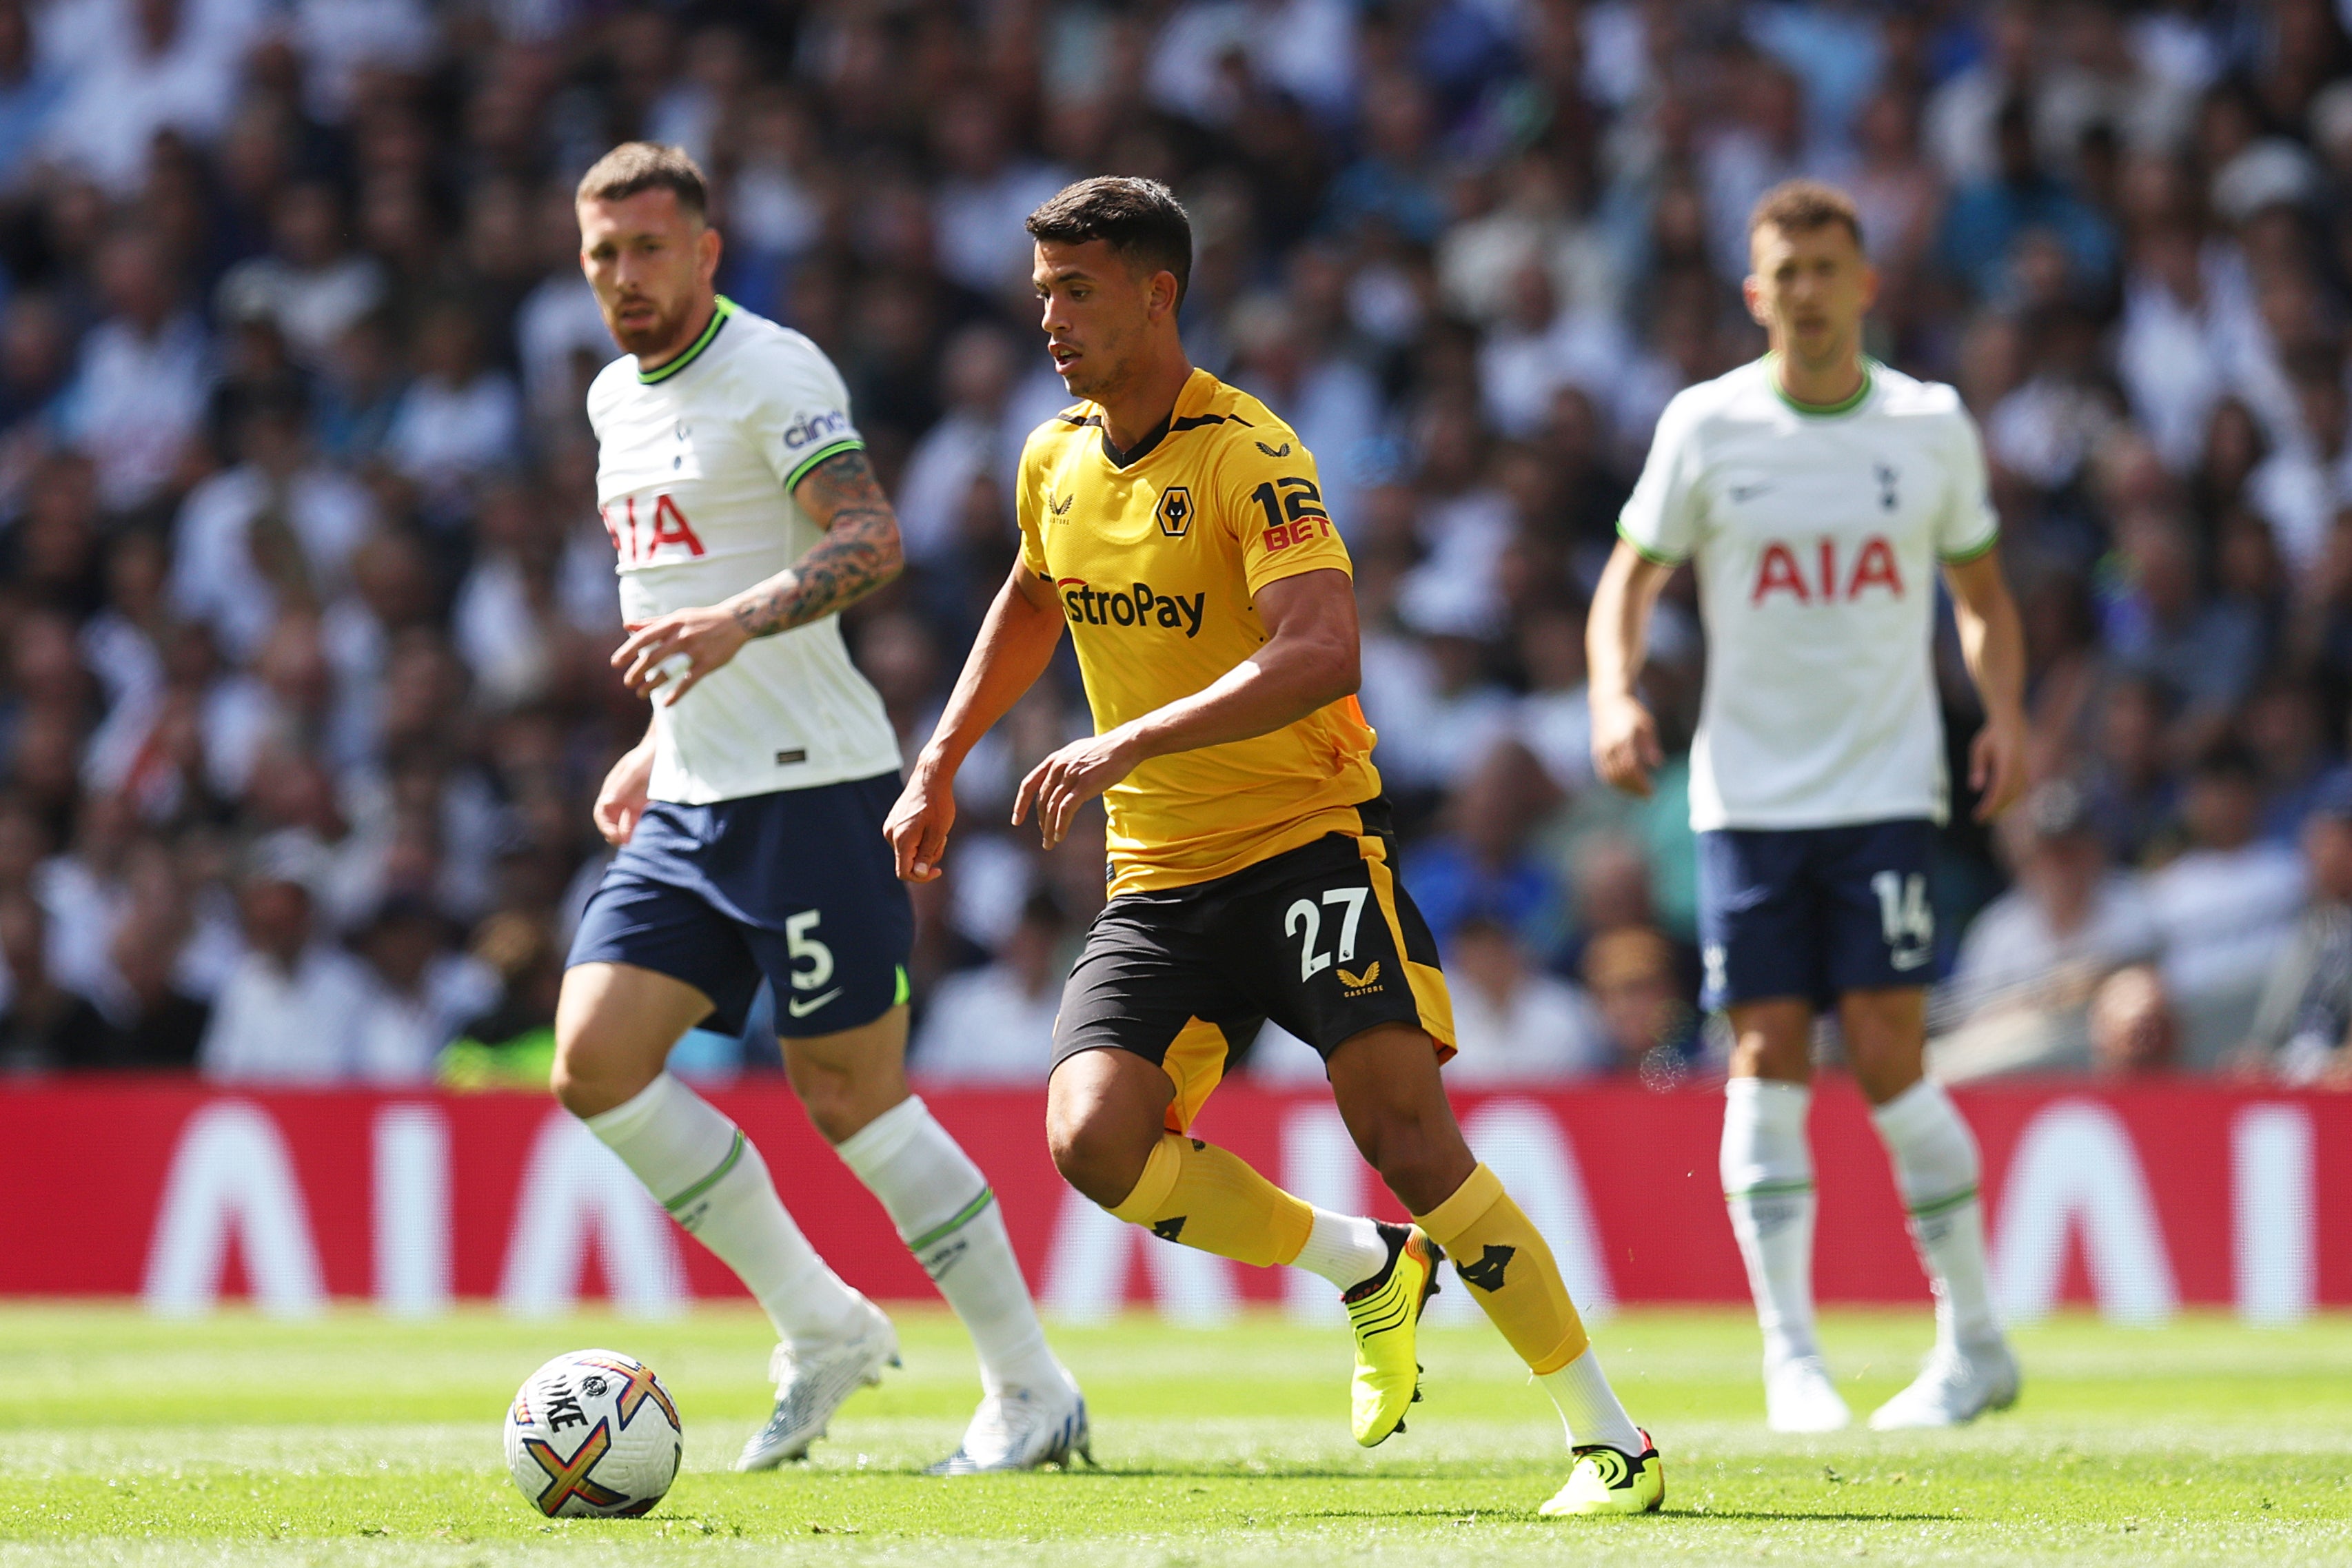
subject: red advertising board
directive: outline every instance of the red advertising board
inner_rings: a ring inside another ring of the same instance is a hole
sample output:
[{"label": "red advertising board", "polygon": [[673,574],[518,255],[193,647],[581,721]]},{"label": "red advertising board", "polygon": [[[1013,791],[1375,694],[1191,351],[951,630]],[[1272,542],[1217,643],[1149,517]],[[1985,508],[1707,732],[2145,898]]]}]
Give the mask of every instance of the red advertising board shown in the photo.
[{"label": "red advertising board", "polygon": [[[457,1298],[500,1298],[517,1311],[554,1310],[585,1293],[649,1312],[739,1291],[731,1277],[646,1199],[612,1156],[543,1097],[365,1091],[240,1092],[180,1081],[59,1080],[0,1089],[0,1295],[144,1295],[159,1311],[198,1312],[223,1295],[251,1294],[277,1311],[307,1311],[331,1297],[373,1297],[392,1310],[430,1313]],[[2109,1089],[2053,1083],[1968,1091],[1957,1096],[1981,1142],[1996,1288],[2013,1319],[2084,1301],[2125,1320],[2158,1320],[2183,1303],[2225,1305],[2270,1321],[2352,1301],[2352,1097],[2247,1092],[2184,1081]],[[1550,1239],[1580,1297],[1602,1312],[1617,1302],[1738,1302],[1746,1292],[1716,1178],[1719,1096],[1612,1086],[1459,1095],[1465,1129]],[[927,1099],[990,1176],[1033,1284],[1063,1314],[1082,1317],[1139,1302],[1208,1320],[1247,1301],[1286,1300],[1293,1270],[1250,1270],[1165,1244],[1110,1219],[1061,1184],[1044,1152],[1041,1092],[936,1090]],[[929,1281],[890,1236],[884,1212],[815,1134],[785,1088],[767,1082],[709,1092],[762,1147],[786,1202],[814,1242],[851,1282],[881,1300],[928,1296]],[[1827,1081],[1811,1114],[1821,1206],[1816,1280],[1827,1301],[1924,1301],[1883,1150],[1852,1087]],[[1326,1095],[1224,1086],[1197,1128],[1317,1203],[1399,1212],[1352,1152]],[[1291,1299],[1311,1312],[1328,1291],[1311,1286]]]}]

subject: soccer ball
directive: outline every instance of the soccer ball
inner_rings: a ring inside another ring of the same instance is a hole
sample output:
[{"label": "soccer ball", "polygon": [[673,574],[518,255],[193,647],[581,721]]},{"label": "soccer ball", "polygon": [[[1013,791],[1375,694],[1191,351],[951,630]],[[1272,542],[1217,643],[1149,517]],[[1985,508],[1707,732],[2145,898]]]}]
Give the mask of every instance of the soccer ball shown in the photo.
[{"label": "soccer ball", "polygon": [[505,1450],[511,1476],[526,1499],[549,1517],[634,1517],[647,1512],[667,1493],[678,1471],[683,1430],[673,1400],[651,1369],[635,1358],[608,1350],[585,1350],[564,1354],[547,1363],[527,1378],[513,1402],[505,1428]]}]

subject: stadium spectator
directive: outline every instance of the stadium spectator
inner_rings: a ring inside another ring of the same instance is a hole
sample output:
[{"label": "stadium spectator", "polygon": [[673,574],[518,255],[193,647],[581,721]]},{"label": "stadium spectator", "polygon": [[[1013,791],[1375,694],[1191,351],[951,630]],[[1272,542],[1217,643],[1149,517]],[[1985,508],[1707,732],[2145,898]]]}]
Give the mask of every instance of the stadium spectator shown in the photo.
[{"label": "stadium spectator", "polygon": [[116,1045],[113,1032],[89,998],[57,983],[47,952],[47,919],[37,900],[23,891],[0,892],[0,961],[5,961],[8,984],[5,1004],[0,1006],[0,1074],[112,1066]]},{"label": "stadium spectator", "polygon": [[1515,935],[1489,915],[1473,915],[1455,925],[1445,953],[1460,1051],[1448,1069],[1448,1078],[1456,1083],[1536,1082],[1572,1079],[1605,1071],[1611,1064],[1606,1028],[1590,998],[1577,987],[1536,969]]},{"label": "stadium spectator", "polygon": [[317,846],[298,833],[282,832],[257,844],[239,887],[238,906],[247,950],[223,986],[198,1056],[202,1071],[215,1081],[317,1083],[360,1076],[366,1067],[362,1051],[373,998],[366,967],[318,934],[313,889],[327,872]]},{"label": "stadium spectator", "polygon": [[961,331],[948,343],[940,371],[945,412],[915,445],[908,458],[898,504],[908,559],[925,565],[951,560],[961,542],[963,519],[975,481],[985,481],[999,494],[1009,488],[1022,442],[1036,420],[1055,411],[1013,401],[1021,358],[1005,331],[992,325],[975,325]]},{"label": "stadium spectator", "polygon": [[1493,747],[1445,801],[1444,831],[1406,854],[1402,873],[1442,949],[1450,952],[1454,936],[1471,921],[1481,918],[1502,926],[1541,960],[1559,952],[1566,934],[1565,896],[1555,871],[1534,850],[1532,833],[1556,798],[1536,758],[1521,743],[1507,739]]},{"label": "stadium spectator", "polygon": [[77,13],[49,13],[44,22],[78,21],[79,26],[55,26],[50,41],[69,61],[68,87],[49,124],[49,153],[117,195],[128,195],[139,187],[158,133],[176,133],[207,142],[221,131],[236,99],[236,79],[260,18],[260,7],[197,5],[188,0],[145,0],[137,5],[79,7]]},{"label": "stadium spectator", "polygon": [[458,1039],[442,1050],[434,1069],[439,1082],[451,1088],[526,1087],[543,1090],[554,1063],[554,1012],[562,981],[563,951],[544,921],[517,911],[503,911],[486,919],[476,932],[469,956],[496,982],[492,1004],[464,1025]]},{"label": "stadium spectator", "polygon": [[193,460],[213,371],[209,340],[201,320],[178,298],[171,262],[154,234],[127,228],[108,239],[97,259],[99,288],[110,313],[84,337],[75,376],[58,408],[59,434],[65,444],[87,455],[96,466],[101,497],[110,509],[127,511],[179,487]]},{"label": "stadium spectator", "polygon": [[2023,281],[2018,275],[2021,240],[2042,235],[2054,239],[2074,283],[2095,286],[2106,277],[2114,262],[2115,240],[2110,222],[2084,203],[2036,158],[2032,109],[2024,99],[2013,98],[2002,105],[1993,120],[1994,167],[1986,177],[1956,189],[1945,216],[1938,246],[1940,263],[1980,299],[2013,302]]},{"label": "stadium spectator", "polygon": [[334,346],[357,321],[383,301],[387,286],[383,265],[373,256],[348,248],[348,230],[334,187],[310,180],[288,186],[278,193],[271,212],[272,246],[270,253],[241,262],[228,271],[219,286],[218,314],[229,320],[265,319],[275,324],[301,363],[315,366],[325,361]]},{"label": "stadium spectator", "polygon": [[433,513],[447,523],[465,510],[464,482],[510,464],[516,454],[521,412],[519,394],[511,380],[487,358],[476,311],[465,302],[445,301],[429,308],[418,329],[415,360],[418,374],[399,401],[384,439],[392,465],[422,490]]},{"label": "stadium spectator", "polygon": [[1067,961],[1063,950],[1070,931],[1057,901],[1043,892],[1030,897],[994,963],[949,975],[933,994],[910,1053],[910,1069],[926,1079],[950,1082],[1024,1084],[1043,1084],[1053,1064],[1054,1026]]},{"label": "stadium spectator", "polygon": [[1519,738],[1540,762],[1550,783],[1566,796],[1580,792],[1591,784],[1591,721],[1584,646],[1585,624],[1581,611],[1558,606],[1538,609],[1522,620],[1516,648],[1528,688],[1517,704],[1516,729]]},{"label": "stadium spectator", "polygon": [[2292,849],[2260,838],[2260,772],[2243,750],[2226,747],[2201,758],[2190,777],[2183,804],[2191,846],[2151,876],[2147,889],[2162,946],[2159,970],[2171,1004],[2180,1011],[2189,1048],[2200,1065],[2242,1036],[2270,959],[2289,938],[2305,892],[2305,866]]},{"label": "stadium spectator", "polygon": [[439,1052],[456,1038],[460,1028],[495,1003],[500,988],[496,974],[476,957],[445,951],[444,918],[425,901],[404,893],[387,900],[356,937],[356,949],[371,972],[372,994],[358,1043],[357,1075],[376,1082],[425,1082],[433,1076]]},{"label": "stadium spectator", "polygon": [[1608,1049],[1605,1071],[1635,1072],[1643,1083],[1662,1088],[1681,1081],[1695,1066],[1699,1048],[1699,1018],[1674,943],[1661,933],[1644,926],[1624,925],[1602,931],[1587,942],[1580,967],[1586,991],[1600,1019]]},{"label": "stadium spectator", "polygon": [[2115,867],[2092,820],[2087,795],[2070,779],[2043,783],[2000,824],[1999,834],[2012,885],[1977,915],[1961,939],[1950,979],[1931,1000],[1931,1019],[1937,1027],[1936,1071],[1953,1083],[2011,1071],[2079,1070],[2092,1061],[2088,1009],[2100,986],[2121,967],[2155,962],[2162,944],[2152,905],[2138,873]]},{"label": "stadium spectator", "polygon": [[184,933],[167,914],[135,911],[119,926],[110,953],[112,967],[125,998],[125,1016],[110,1064],[135,1070],[186,1070],[195,1067],[212,1010],[210,1005],[184,989],[177,973]]},{"label": "stadium spectator", "polygon": [[2298,1085],[2322,1081],[2352,1082],[2352,771],[2338,770],[2321,784],[2302,831],[2302,848],[2311,894],[2292,936],[2271,960],[2248,1037],[2232,1062],[2241,1071]]},{"label": "stadium spectator", "polygon": [[205,480],[191,492],[177,521],[171,604],[179,618],[209,626],[221,651],[239,665],[255,657],[278,621],[281,607],[320,609],[337,596],[345,582],[350,559],[370,526],[373,505],[365,490],[342,470],[316,459],[306,439],[307,411],[299,402],[276,399],[247,408],[237,434],[240,463]]},{"label": "stadium spectator", "polygon": [[2060,779],[2038,788],[2002,825],[2014,884],[1976,916],[1960,944],[1949,982],[1949,993],[1968,1016],[2020,1007],[2041,1009],[2078,1006],[2105,975],[2126,965],[2154,960],[2161,942],[2153,908],[2137,876],[2112,867],[2093,823],[2086,798],[2074,783]]}]

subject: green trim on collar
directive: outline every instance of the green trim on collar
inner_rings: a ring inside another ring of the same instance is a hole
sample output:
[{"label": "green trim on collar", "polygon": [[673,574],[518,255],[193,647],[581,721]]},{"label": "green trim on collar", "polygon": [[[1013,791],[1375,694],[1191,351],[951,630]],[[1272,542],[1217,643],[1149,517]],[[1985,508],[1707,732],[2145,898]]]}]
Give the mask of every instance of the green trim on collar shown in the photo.
[{"label": "green trim on collar", "polygon": [[1776,396],[1788,407],[1801,415],[1811,418],[1835,417],[1851,413],[1865,401],[1874,388],[1876,361],[1865,355],[1862,360],[1863,378],[1857,391],[1834,404],[1812,404],[1795,399],[1783,387],[1773,365],[1777,356],[1769,352],[1763,357],[1768,382]]},{"label": "green trim on collar", "polygon": [[691,345],[675,359],[650,371],[640,368],[636,373],[640,384],[656,384],[677,374],[697,360],[716,339],[726,320],[739,308],[724,296],[715,296],[715,307],[711,319],[703,331]]},{"label": "green trim on collar", "polygon": [[853,435],[835,440],[811,452],[791,471],[784,482],[783,487],[789,496],[815,465],[831,457],[846,451],[862,450],[864,445],[862,438]]},{"label": "green trim on collar", "polygon": [[1671,568],[1681,566],[1686,558],[1677,558],[1659,553],[1633,538],[1628,531],[1621,519],[1616,526],[1617,536],[1631,549],[1644,560],[1658,566]]}]

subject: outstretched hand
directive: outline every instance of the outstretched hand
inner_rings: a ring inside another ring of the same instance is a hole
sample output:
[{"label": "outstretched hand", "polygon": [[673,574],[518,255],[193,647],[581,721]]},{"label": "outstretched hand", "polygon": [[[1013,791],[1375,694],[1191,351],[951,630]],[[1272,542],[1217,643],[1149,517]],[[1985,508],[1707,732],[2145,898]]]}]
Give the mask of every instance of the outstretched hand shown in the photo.
[{"label": "outstretched hand", "polygon": [[952,777],[919,761],[887,818],[884,831],[893,850],[897,875],[902,880],[918,883],[933,882],[940,873],[944,849],[956,815]]},{"label": "outstretched hand", "polygon": [[1591,705],[1591,751],[1596,771],[1603,780],[1617,789],[1645,800],[1653,794],[1652,771],[1664,763],[1664,751],[1652,714],[1637,697],[1624,696]]},{"label": "outstretched hand", "polygon": [[1012,824],[1020,825],[1034,800],[1042,846],[1050,851],[1066,836],[1068,826],[1077,809],[1125,778],[1137,764],[1129,740],[1116,730],[1070,743],[1044,759],[1023,779],[1011,814]]},{"label": "outstretched hand", "polygon": [[733,613],[720,606],[708,606],[673,612],[638,627],[610,657],[612,666],[622,671],[625,685],[635,695],[651,697],[658,688],[668,688],[659,700],[672,706],[704,677],[727,664],[750,638]]},{"label": "outstretched hand", "polygon": [[1990,720],[1972,740],[1969,756],[1969,783],[1979,798],[1973,816],[1979,822],[1990,821],[2013,803],[2024,790],[2027,780],[2027,739],[2024,724],[2017,720]]}]

